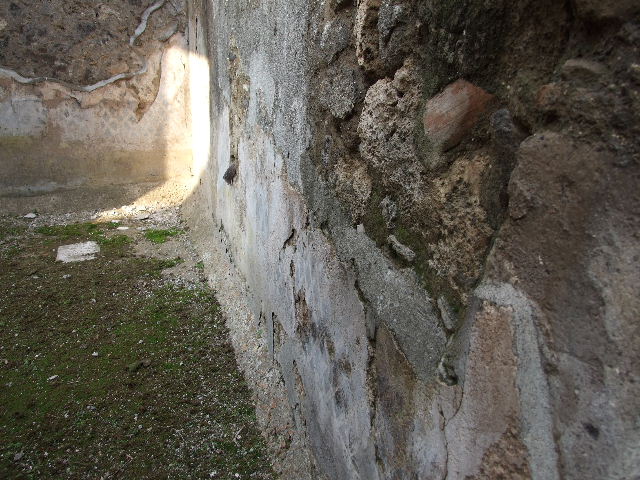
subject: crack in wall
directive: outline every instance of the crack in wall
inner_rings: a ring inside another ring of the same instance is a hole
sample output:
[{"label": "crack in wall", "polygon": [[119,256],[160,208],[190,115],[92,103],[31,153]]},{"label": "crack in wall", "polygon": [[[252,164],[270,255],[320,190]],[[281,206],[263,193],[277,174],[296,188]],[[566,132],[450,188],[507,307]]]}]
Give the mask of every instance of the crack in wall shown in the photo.
[{"label": "crack in wall", "polygon": [[[442,409],[441,405],[439,403],[438,407],[440,418],[443,425],[441,429],[443,437],[444,443],[445,456],[444,469],[444,473],[441,480],[447,480],[449,472],[449,448],[447,436],[447,426],[448,422],[446,418]],[[453,418],[457,412],[456,411],[451,418]]]}]

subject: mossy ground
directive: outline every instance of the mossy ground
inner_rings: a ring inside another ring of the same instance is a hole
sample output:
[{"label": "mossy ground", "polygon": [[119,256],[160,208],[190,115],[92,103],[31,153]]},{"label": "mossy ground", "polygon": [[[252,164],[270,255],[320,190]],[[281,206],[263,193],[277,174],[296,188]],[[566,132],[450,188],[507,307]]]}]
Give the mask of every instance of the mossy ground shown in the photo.
[{"label": "mossy ground", "polygon": [[[97,478],[160,479],[167,478],[274,479],[257,426],[249,392],[237,365],[213,292],[203,286],[181,287],[162,277],[161,272],[181,261],[138,258],[131,253],[131,237],[113,232],[115,224],[80,224],[29,229],[18,220],[0,220],[0,478]],[[102,250],[97,260],[72,264],[55,262],[57,246],[92,239],[100,242]]]},{"label": "mossy ground", "polygon": [[165,243],[169,238],[174,237],[183,233],[183,231],[174,227],[169,229],[150,229],[145,232],[145,237],[153,243]]}]

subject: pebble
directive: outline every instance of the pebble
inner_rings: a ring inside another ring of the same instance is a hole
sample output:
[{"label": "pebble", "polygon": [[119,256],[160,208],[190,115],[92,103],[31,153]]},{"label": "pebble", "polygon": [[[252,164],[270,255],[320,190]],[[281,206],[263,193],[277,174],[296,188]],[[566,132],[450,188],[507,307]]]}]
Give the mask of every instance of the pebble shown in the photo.
[{"label": "pebble", "polygon": [[141,369],[142,368],[146,368],[150,366],[151,364],[151,360],[149,359],[145,359],[135,362],[134,362],[127,367],[127,368],[130,373],[134,373]]}]

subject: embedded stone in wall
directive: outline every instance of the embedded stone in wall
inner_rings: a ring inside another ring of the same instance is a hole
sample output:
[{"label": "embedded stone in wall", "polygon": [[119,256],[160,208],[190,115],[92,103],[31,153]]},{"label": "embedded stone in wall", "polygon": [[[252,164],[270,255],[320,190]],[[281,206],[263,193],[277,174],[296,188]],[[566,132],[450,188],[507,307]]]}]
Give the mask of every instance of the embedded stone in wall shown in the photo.
[{"label": "embedded stone in wall", "polygon": [[321,85],[322,92],[321,103],[336,118],[343,119],[351,113],[356,103],[358,91],[357,92],[356,74],[354,71],[331,67],[329,73]]},{"label": "embedded stone in wall", "polygon": [[607,70],[605,66],[600,63],[584,59],[568,59],[562,67],[561,72],[563,79],[568,80],[581,80],[585,81],[594,80],[606,74]]},{"label": "embedded stone in wall", "polygon": [[607,1],[597,0],[576,0],[575,4],[575,8],[579,17],[588,20],[603,20],[612,19],[631,14],[635,10],[637,11],[640,7],[636,0],[611,0]]},{"label": "embedded stone in wall", "polygon": [[385,78],[376,82],[367,91],[362,112],[358,126],[358,131],[361,141],[359,148],[362,157],[373,167],[380,170],[386,180],[393,178],[405,185],[413,184],[417,177],[414,170],[419,164],[415,143],[410,140],[417,126],[419,115],[419,101],[420,89],[415,67],[412,61],[408,60],[402,68],[397,71],[393,79]]},{"label": "embedded stone in wall", "polygon": [[333,10],[337,10],[344,7],[348,6],[350,2],[350,0],[330,0],[329,2],[330,6]]},{"label": "embedded stone in wall", "polygon": [[416,256],[414,251],[405,245],[400,242],[394,235],[390,235],[387,240],[390,247],[397,255],[403,259],[408,262],[413,262]]},{"label": "embedded stone in wall", "polygon": [[423,120],[425,133],[435,146],[444,151],[448,150],[456,146],[474,127],[491,102],[493,96],[484,90],[464,80],[460,79],[446,87],[444,91],[437,95],[427,102]]},{"label": "embedded stone in wall", "polygon": [[324,24],[320,40],[320,49],[325,61],[329,64],[333,62],[339,54],[350,46],[352,30],[352,22],[350,17],[346,16],[340,16]]},{"label": "embedded stone in wall", "polygon": [[372,186],[372,181],[367,172],[367,167],[363,162],[348,158],[344,158],[337,163],[335,168],[336,176],[336,192],[340,199],[352,205],[353,210],[352,217],[354,221],[362,215],[367,202],[371,194]]},{"label": "embedded stone in wall", "polygon": [[378,11],[382,0],[365,0],[359,3],[355,21],[354,32],[357,58],[361,67],[368,71],[373,71],[379,68],[379,36],[377,27],[378,19]]}]

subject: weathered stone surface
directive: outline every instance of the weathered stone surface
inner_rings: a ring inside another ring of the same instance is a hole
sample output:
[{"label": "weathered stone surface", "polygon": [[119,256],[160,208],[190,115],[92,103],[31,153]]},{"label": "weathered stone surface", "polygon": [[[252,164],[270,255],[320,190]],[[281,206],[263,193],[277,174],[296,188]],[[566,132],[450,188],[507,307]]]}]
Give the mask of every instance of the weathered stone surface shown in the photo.
[{"label": "weathered stone surface", "polygon": [[323,27],[320,39],[320,48],[327,63],[330,63],[335,60],[336,56],[349,47],[352,33],[352,19],[348,16],[340,16],[325,23]]},{"label": "weathered stone surface", "polygon": [[[515,278],[539,309],[535,319],[535,326],[542,336],[541,355],[549,390],[549,420],[559,435],[557,442],[562,461],[558,468],[569,478],[602,478],[630,475],[630,468],[638,459],[627,449],[617,447],[618,439],[627,439],[635,435],[628,412],[638,409],[637,376],[640,348],[632,339],[635,331],[634,321],[640,309],[637,297],[632,295],[626,283],[640,278],[638,264],[624,262],[639,255],[637,236],[639,218],[633,213],[640,204],[636,186],[638,166],[629,171],[615,167],[612,155],[605,150],[578,142],[554,132],[541,132],[522,143],[510,188],[510,221],[503,227],[488,275],[509,282]],[[603,452],[607,458],[618,458],[614,464],[601,461]],[[537,424],[540,418],[529,420]]]},{"label": "weathered stone surface", "polygon": [[547,112],[553,112],[558,105],[559,98],[562,94],[562,90],[559,84],[553,83],[541,86],[537,93],[537,104],[540,109]]},{"label": "weathered stone surface", "polygon": [[321,85],[320,100],[325,107],[337,118],[342,119],[352,112],[356,104],[358,92],[356,76],[355,72],[341,69],[330,69],[325,80]]},{"label": "weathered stone surface", "polygon": [[379,478],[394,479],[399,480],[407,478],[442,478],[447,473],[447,439],[439,405],[428,388],[416,381],[410,365],[395,342],[391,333],[381,327],[376,338],[376,349],[371,375],[372,387],[376,393],[375,401],[374,433],[376,441],[380,470]]},{"label": "weathered stone surface", "polygon": [[[358,127],[358,133],[362,141],[360,145],[360,151],[364,159],[368,161],[372,166],[398,176],[397,181],[412,182],[407,177],[413,173],[411,164],[417,158],[416,145],[411,139],[414,131],[417,114],[419,107],[418,99],[412,94],[418,90],[413,64],[409,63],[397,72],[393,80],[385,78],[375,83],[367,92],[362,113]],[[404,172],[393,167],[399,165],[405,168]]]},{"label": "weathered stone surface", "polygon": [[485,456],[490,447],[498,444],[513,429],[518,430],[521,407],[517,385],[518,365],[517,348],[514,344],[515,319],[508,306],[496,304],[484,300],[475,313],[469,341],[469,351],[463,387],[464,394],[455,416],[446,420],[445,433],[448,443],[449,459],[447,469],[452,478],[465,478],[474,476],[482,468],[493,473],[501,469],[517,471],[522,478],[530,478],[527,474],[529,460],[525,446],[520,444],[517,433],[511,440],[510,447],[515,449],[513,456],[502,455],[493,466]]},{"label": "weathered stone surface", "polygon": [[353,0],[329,0],[329,3],[332,9],[336,10],[340,8],[345,7],[351,4],[353,4]]},{"label": "weathered stone surface", "polygon": [[492,130],[494,140],[498,148],[504,152],[515,153],[521,143],[527,135],[520,127],[515,124],[510,111],[506,109],[500,109],[493,114],[490,119],[490,123]]},{"label": "weathered stone surface", "polygon": [[445,151],[455,146],[471,131],[487,108],[493,96],[482,89],[466,81],[461,79],[446,87],[442,92],[431,99],[426,103],[423,121],[425,134],[430,141],[438,148]]},{"label": "weathered stone surface", "polygon": [[383,217],[388,229],[392,228],[398,216],[398,206],[391,198],[387,196],[380,203],[381,213]]},{"label": "weathered stone surface", "polygon": [[356,55],[359,63],[366,71],[379,77],[386,76],[392,76],[395,71],[402,66],[404,59],[412,53],[411,45],[418,34],[419,23],[412,17],[413,7],[413,1],[383,0],[365,0],[359,2],[355,16],[354,34],[355,38]]},{"label": "weathered stone surface", "polygon": [[437,304],[440,311],[440,315],[444,325],[449,331],[454,331],[456,327],[456,320],[455,315],[452,310],[448,302],[445,297],[440,296],[437,301]]},{"label": "weathered stone surface", "polygon": [[565,62],[561,71],[563,78],[567,80],[596,80],[607,73],[606,67],[601,63],[583,59],[570,59]]},{"label": "weathered stone surface", "polygon": [[615,19],[624,20],[634,13],[640,10],[638,4],[633,0],[576,0],[575,7],[579,16],[587,20],[610,20]]},{"label": "weathered stone surface", "polygon": [[365,164],[358,159],[350,158],[345,158],[336,165],[336,193],[341,200],[346,202],[353,206],[352,215],[354,222],[361,217],[371,194],[372,186],[372,181]]},{"label": "weathered stone surface", "polygon": [[378,11],[381,4],[381,0],[362,0],[358,5],[355,22],[354,31],[356,39],[356,51],[359,64],[367,70],[372,71],[379,67],[379,51],[377,25],[378,17]]}]

